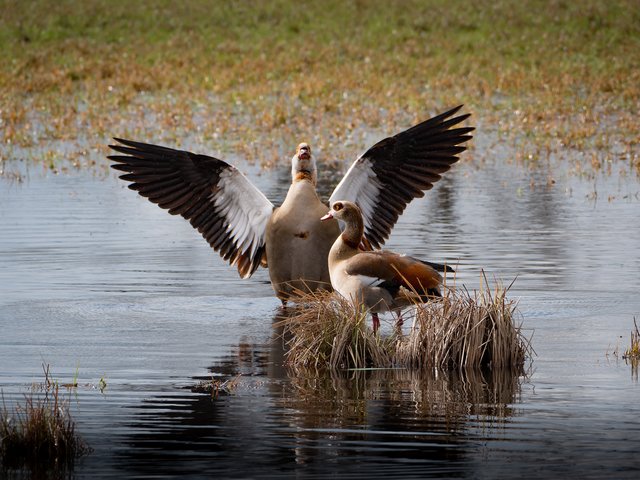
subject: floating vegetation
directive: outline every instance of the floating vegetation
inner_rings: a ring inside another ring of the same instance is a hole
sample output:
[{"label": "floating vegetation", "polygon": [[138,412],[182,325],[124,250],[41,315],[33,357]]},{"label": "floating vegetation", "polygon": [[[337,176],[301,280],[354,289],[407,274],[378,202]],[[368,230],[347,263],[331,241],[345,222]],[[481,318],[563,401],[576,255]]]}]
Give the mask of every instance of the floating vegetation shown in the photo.
[{"label": "floating vegetation", "polygon": [[100,392],[104,394],[104,390],[105,391],[107,387],[107,383],[105,378],[103,374],[99,380],[98,384],[98,388],[100,391]]},{"label": "floating vegetation", "polygon": [[51,379],[49,365],[43,365],[44,383],[32,385],[32,391],[24,396],[24,404],[18,404],[13,411],[9,413],[3,398],[3,407],[0,413],[0,458],[3,468],[27,468],[33,472],[55,470],[63,471],[72,466],[76,458],[90,452],[89,448],[76,433],[75,425],[69,410],[69,400],[61,397],[59,384]]},{"label": "floating vegetation", "polygon": [[211,378],[201,380],[195,385],[190,388],[193,393],[205,393],[210,394],[214,399],[223,394],[229,394],[237,387],[240,375],[239,375],[231,379],[224,380],[218,379],[212,376]]},{"label": "floating vegetation", "polygon": [[497,285],[491,291],[485,280],[479,291],[470,292],[465,289],[446,288],[441,299],[415,305],[410,312],[410,322],[405,318],[405,325],[410,324],[407,334],[397,328],[388,336],[376,335],[367,325],[367,313],[340,296],[323,292],[306,295],[288,318],[281,321],[287,347],[287,360],[289,364],[307,367],[352,368],[381,368],[398,367],[455,369],[478,368],[512,368],[523,372],[525,360],[534,353],[530,341],[523,335],[521,326],[516,324],[516,302],[507,298],[508,288]]}]

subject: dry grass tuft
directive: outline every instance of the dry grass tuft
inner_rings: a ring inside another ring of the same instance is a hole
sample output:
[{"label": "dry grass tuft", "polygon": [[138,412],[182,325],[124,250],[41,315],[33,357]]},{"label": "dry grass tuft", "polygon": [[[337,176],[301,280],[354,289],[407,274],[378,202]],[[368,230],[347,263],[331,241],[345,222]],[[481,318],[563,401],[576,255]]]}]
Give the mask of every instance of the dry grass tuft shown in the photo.
[{"label": "dry grass tuft", "polygon": [[49,365],[43,365],[45,380],[42,384],[34,385],[30,394],[25,394],[25,404],[16,406],[14,412],[9,412],[3,402],[3,408],[0,412],[0,459],[3,466],[13,468],[27,467],[36,470],[62,469],[73,464],[74,459],[89,452],[89,448],[75,432],[75,424],[69,412],[69,401],[62,399],[59,391],[60,385],[51,379]]},{"label": "dry grass tuft", "polygon": [[631,372],[632,376],[637,382],[638,378],[638,373],[640,361],[640,331],[637,324],[635,316],[634,319],[634,328],[631,332],[630,339],[630,346],[625,351],[623,358],[631,367]]},{"label": "dry grass tuft", "polygon": [[630,341],[630,345],[628,349],[626,349],[622,359],[639,362],[637,361],[640,360],[640,331],[637,324],[635,317],[634,318],[634,330],[631,331]]},{"label": "dry grass tuft", "polygon": [[275,326],[281,326],[288,345],[287,356],[288,362],[293,365],[318,368],[328,367],[333,368],[359,368],[373,366],[387,365],[391,364],[390,349],[390,341],[375,335],[365,326],[368,319],[367,311],[357,307],[342,297],[325,291],[304,294],[300,292],[301,300],[288,317]]},{"label": "dry grass tuft", "polygon": [[497,283],[492,291],[485,280],[479,291],[471,293],[464,289],[447,288],[442,299],[413,306],[411,326],[406,334],[397,328],[390,336],[376,336],[367,325],[370,321],[366,312],[345,299],[328,293],[306,294],[291,316],[281,322],[288,347],[287,356],[289,365],[337,368],[396,367],[453,369],[480,368],[510,368],[523,371],[526,358],[534,354],[530,340],[523,335],[521,326],[516,324],[516,301],[507,299],[508,289]]},{"label": "dry grass tuft", "polygon": [[503,367],[523,368],[526,357],[531,351],[530,341],[522,335],[520,326],[515,324],[517,302],[506,298],[509,289],[497,284],[492,291],[488,286],[485,278],[484,286],[478,291],[471,293],[464,289],[457,291],[448,288],[440,301],[417,305],[413,324],[408,335],[398,338],[394,357],[397,363],[404,366],[419,367],[454,368]]}]

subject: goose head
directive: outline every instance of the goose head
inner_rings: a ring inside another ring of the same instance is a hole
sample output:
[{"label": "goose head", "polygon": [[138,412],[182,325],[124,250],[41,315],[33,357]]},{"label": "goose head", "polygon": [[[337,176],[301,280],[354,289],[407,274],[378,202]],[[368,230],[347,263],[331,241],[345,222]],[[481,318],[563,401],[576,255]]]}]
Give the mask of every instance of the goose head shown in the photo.
[{"label": "goose head", "polygon": [[336,201],[331,206],[331,210],[320,219],[324,221],[333,218],[343,221],[348,225],[362,223],[362,214],[360,208],[355,203],[347,201]]},{"label": "goose head", "polygon": [[292,158],[292,181],[294,182],[298,180],[306,179],[311,180],[314,185],[316,185],[317,177],[317,173],[315,159],[312,157],[310,145],[304,142],[298,145],[295,154]]},{"label": "goose head", "polygon": [[362,213],[359,207],[354,203],[342,200],[334,202],[331,206],[331,210],[326,215],[321,218],[322,222],[333,218],[338,220],[346,225],[341,237],[344,242],[352,248],[357,249],[359,245],[363,240],[364,226]]}]

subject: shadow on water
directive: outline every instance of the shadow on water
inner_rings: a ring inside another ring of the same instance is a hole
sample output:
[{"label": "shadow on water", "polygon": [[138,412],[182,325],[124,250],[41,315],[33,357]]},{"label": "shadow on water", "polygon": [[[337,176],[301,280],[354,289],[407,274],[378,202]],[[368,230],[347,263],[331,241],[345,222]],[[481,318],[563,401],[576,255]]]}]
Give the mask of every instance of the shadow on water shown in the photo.
[{"label": "shadow on water", "polygon": [[[269,343],[257,344],[241,341],[233,353],[209,366],[210,377],[193,377],[191,383],[209,379],[235,380],[233,387],[216,395],[191,393],[189,386],[183,395],[154,397],[129,408],[135,410],[134,421],[126,430],[132,433],[123,442],[128,445],[118,462],[127,473],[144,475],[154,473],[156,462],[162,460],[166,473],[203,473],[214,467],[218,475],[265,476],[298,472],[321,475],[335,471],[342,475],[379,476],[392,466],[394,474],[426,471],[434,475],[455,475],[468,471],[467,461],[468,449],[474,450],[476,441],[489,430],[505,424],[513,416],[520,389],[518,373],[481,371],[446,372],[391,369],[339,371],[322,371],[292,368],[285,364],[286,356],[281,332],[275,330]],[[165,460],[169,451],[174,458],[170,465]]]}]

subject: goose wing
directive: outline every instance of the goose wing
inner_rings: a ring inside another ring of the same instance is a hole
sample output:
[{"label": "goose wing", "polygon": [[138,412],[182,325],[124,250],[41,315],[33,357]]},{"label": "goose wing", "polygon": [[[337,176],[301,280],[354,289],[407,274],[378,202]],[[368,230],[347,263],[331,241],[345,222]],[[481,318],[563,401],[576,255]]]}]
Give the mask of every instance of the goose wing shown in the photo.
[{"label": "goose wing", "polygon": [[466,120],[471,114],[453,116],[463,107],[461,105],[412,127],[394,136],[383,139],[370,148],[353,163],[330,197],[330,205],[336,200],[348,200],[357,204],[361,209],[364,217],[365,237],[374,248],[379,248],[390,235],[391,230],[408,203],[415,198],[424,196],[424,191],[429,190],[458,159],[457,155],[467,148],[461,145],[473,137],[468,133],[475,129],[471,127],[450,128]]},{"label": "goose wing", "polygon": [[344,265],[344,271],[347,275],[357,277],[362,285],[367,286],[381,286],[385,283],[395,281],[397,273],[389,262],[381,255],[382,251],[374,251],[360,252],[347,260]]},{"label": "goose wing", "polygon": [[110,145],[110,148],[123,155],[112,155],[107,157],[115,163],[111,167],[125,173],[119,177],[130,183],[129,187],[170,213],[184,217],[200,232],[214,250],[218,252],[224,260],[236,266],[241,277],[248,278],[259,266],[265,247],[265,236],[266,226],[274,208],[273,204],[235,167],[221,160],[211,157],[165,147],[115,138],[119,145]]},{"label": "goose wing", "polygon": [[373,286],[396,287],[403,286],[409,289],[415,289],[419,291],[437,287],[443,279],[434,267],[440,268],[444,271],[445,266],[421,261],[408,256],[388,251],[378,250],[369,252],[361,252],[348,260],[345,270],[348,275],[358,276],[363,284]]}]

